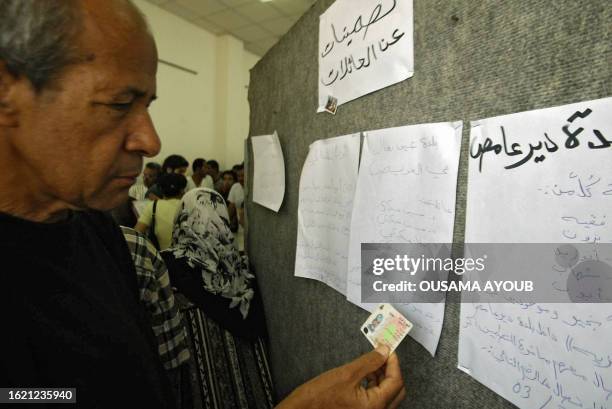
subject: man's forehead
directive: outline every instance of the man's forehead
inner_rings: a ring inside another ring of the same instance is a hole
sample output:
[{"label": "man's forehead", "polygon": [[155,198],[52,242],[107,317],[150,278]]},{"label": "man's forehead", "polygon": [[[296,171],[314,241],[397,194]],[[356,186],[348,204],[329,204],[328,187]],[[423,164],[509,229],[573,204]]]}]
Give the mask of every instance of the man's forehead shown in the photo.
[{"label": "man's forehead", "polygon": [[84,0],[83,5],[83,30],[80,40],[80,45],[87,55],[94,55],[96,60],[103,59],[103,60],[112,59],[132,60],[136,64],[142,52],[148,52],[156,55],[156,47],[152,36],[142,15],[131,3],[121,0]]},{"label": "man's forehead", "polygon": [[91,57],[85,60],[85,67],[94,78],[93,86],[94,92],[120,98],[127,98],[149,96],[155,96],[155,79],[157,68],[157,53],[154,41],[146,26],[143,18],[135,8],[128,2],[119,0],[83,0],[84,29],[80,38],[80,45],[82,52]]}]

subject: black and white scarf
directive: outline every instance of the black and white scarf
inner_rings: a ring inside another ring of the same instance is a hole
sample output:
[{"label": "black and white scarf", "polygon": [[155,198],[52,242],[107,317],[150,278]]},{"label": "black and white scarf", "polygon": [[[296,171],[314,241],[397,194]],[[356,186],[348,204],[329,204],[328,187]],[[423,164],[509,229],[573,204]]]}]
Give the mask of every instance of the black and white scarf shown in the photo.
[{"label": "black and white scarf", "polygon": [[179,212],[175,221],[171,246],[167,251],[173,254],[176,259],[184,259],[190,267],[201,271],[205,290],[213,294],[225,297],[231,300],[229,308],[239,307],[243,320],[248,315],[250,303],[254,295],[252,279],[255,277],[249,273],[247,257],[240,255],[234,243],[234,238],[229,226],[229,216],[224,200],[220,194],[207,188],[198,188],[190,191],[183,196]]}]

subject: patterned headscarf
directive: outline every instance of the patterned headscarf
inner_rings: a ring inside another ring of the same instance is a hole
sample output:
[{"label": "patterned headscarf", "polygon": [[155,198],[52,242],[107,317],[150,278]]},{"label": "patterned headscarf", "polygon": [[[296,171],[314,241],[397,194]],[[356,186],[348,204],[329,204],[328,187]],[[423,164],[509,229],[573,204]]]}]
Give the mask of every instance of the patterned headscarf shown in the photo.
[{"label": "patterned headscarf", "polygon": [[228,298],[231,302],[228,308],[234,308],[238,305],[243,318],[247,317],[251,300],[254,295],[251,278],[255,277],[249,273],[247,257],[240,255],[234,243],[234,238],[229,226],[229,218],[225,202],[220,194],[207,188],[198,188],[190,191],[183,196],[180,209],[176,219],[173,231],[172,243],[168,251],[172,253],[176,259],[184,259],[190,267],[201,271],[205,290],[213,294]]}]

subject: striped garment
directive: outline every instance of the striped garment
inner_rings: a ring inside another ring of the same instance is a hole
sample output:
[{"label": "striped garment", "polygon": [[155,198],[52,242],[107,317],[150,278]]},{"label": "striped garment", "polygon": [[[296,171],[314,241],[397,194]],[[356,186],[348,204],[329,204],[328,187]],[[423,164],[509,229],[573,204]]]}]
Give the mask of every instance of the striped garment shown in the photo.
[{"label": "striped garment", "polygon": [[206,316],[203,310],[195,306],[179,293],[177,293],[177,302],[187,323],[188,339],[194,360],[191,366],[191,388],[194,409],[272,409],[274,405],[274,389],[268,359],[268,354],[265,342],[261,337],[253,340],[234,335]]},{"label": "striped garment", "polygon": [[136,269],[140,298],[150,315],[154,331],[158,344],[158,352],[165,368],[169,370],[177,368],[189,359],[190,355],[186,339],[186,333],[180,312],[175,302],[174,294],[170,285],[169,276],[163,260],[157,251],[144,235],[130,228],[121,226],[122,230],[133,258]]}]

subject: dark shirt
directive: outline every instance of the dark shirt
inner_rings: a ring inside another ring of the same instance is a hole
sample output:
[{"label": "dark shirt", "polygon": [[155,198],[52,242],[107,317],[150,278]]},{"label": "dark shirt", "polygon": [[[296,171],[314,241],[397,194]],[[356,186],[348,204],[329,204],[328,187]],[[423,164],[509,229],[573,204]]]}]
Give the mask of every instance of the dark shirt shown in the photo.
[{"label": "dark shirt", "polygon": [[[0,214],[0,258],[2,262],[0,308],[3,330],[0,343],[0,387],[76,387],[77,404],[64,407],[77,408],[118,408],[123,407],[174,408],[174,401],[170,385],[159,358],[151,324],[144,308],[139,302],[135,269],[125,241],[119,229],[109,217],[99,212],[74,212],[67,221],[49,224],[36,223]],[[55,409],[65,405],[48,405]],[[46,407],[39,404],[35,408]]]},{"label": "dark shirt", "polygon": [[205,315],[236,336],[254,339],[267,336],[266,326],[263,305],[256,282],[252,283],[255,293],[250,305],[249,312],[246,318],[243,318],[238,307],[234,308],[229,308],[231,300],[222,296],[210,293],[204,289],[204,282],[200,271],[189,266],[185,259],[176,259],[171,252],[166,251],[161,253],[168,269],[172,285],[192,303],[202,310]]},{"label": "dark shirt", "polygon": [[145,195],[145,198],[149,198],[149,195],[152,194],[156,196],[157,198],[161,199],[163,196],[163,192],[160,185],[156,183],[157,184],[153,184],[147,191]]}]

